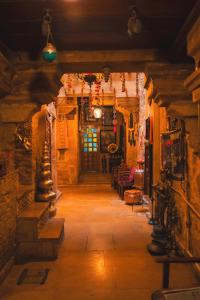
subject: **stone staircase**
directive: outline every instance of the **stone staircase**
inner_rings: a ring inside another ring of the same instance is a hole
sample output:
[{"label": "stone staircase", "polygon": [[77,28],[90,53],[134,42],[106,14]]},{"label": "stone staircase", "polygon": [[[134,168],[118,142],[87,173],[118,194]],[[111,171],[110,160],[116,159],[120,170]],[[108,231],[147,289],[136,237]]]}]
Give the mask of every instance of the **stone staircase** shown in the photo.
[{"label": "stone staircase", "polygon": [[28,207],[23,210],[17,219],[17,233],[16,237],[17,243],[17,253],[16,257],[18,262],[28,259],[53,259],[57,258],[59,246],[61,242],[64,235],[64,226],[65,218],[49,218],[49,203],[45,202],[32,202]]}]

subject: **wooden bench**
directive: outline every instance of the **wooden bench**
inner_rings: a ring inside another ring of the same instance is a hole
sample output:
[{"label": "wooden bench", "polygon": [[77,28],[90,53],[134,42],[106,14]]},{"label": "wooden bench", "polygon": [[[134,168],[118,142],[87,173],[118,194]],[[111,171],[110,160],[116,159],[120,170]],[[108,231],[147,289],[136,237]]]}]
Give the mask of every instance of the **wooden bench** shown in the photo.
[{"label": "wooden bench", "polygon": [[162,256],[160,257],[156,257],[155,260],[158,263],[162,263],[163,265],[163,270],[162,285],[164,289],[167,288],[169,288],[170,270],[170,265],[173,263],[193,263],[200,263],[200,257],[174,257]]}]

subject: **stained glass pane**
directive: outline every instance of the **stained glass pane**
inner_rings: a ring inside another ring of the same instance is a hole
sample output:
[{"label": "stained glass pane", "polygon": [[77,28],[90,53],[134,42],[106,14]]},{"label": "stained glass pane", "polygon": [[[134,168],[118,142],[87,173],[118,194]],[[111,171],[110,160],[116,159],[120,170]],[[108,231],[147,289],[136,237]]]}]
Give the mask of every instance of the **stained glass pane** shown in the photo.
[{"label": "stained glass pane", "polygon": [[92,148],[89,148],[89,152],[92,152]]},{"label": "stained glass pane", "polygon": [[97,147],[97,143],[93,143],[93,147]]},{"label": "stained glass pane", "polygon": [[88,138],[88,142],[92,142],[92,138]]},{"label": "stained glass pane", "polygon": [[91,132],[89,135],[88,133],[88,137],[92,137],[92,136]]},{"label": "stained glass pane", "polygon": [[87,138],[84,138],[84,142],[87,142]]},{"label": "stained glass pane", "polygon": [[84,143],[84,147],[87,147],[89,145],[86,143]]},{"label": "stained glass pane", "polygon": [[88,152],[88,148],[84,148],[84,152]]},{"label": "stained glass pane", "polygon": [[87,133],[84,133],[83,136],[86,137],[87,137]]},{"label": "stained glass pane", "polygon": [[93,132],[97,132],[97,129],[95,128],[94,127]]},{"label": "stained glass pane", "polygon": [[97,137],[97,134],[95,133],[93,133],[93,137]]},{"label": "stained glass pane", "polygon": [[87,144],[90,146],[88,147],[92,147],[92,143]]},{"label": "stained glass pane", "polygon": [[93,138],[93,142],[97,142],[97,138]]},{"label": "stained glass pane", "polygon": [[97,148],[93,148],[93,151],[96,152],[97,152]]}]

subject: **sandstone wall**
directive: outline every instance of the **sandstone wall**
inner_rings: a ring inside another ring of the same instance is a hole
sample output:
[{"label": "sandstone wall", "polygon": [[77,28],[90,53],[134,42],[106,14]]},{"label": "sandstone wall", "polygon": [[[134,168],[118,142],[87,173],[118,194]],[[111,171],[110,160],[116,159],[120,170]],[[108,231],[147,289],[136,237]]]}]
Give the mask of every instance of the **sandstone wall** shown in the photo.
[{"label": "sandstone wall", "polygon": [[0,222],[0,282],[3,280],[10,267],[10,261],[13,257],[15,252],[15,238],[16,222],[17,202],[18,178],[18,174],[14,167],[14,152],[9,151],[9,152],[0,153],[1,158],[3,157],[7,159],[6,166],[6,172],[5,176],[0,177],[0,215],[1,213]]},{"label": "sandstone wall", "polygon": [[[190,130],[188,138],[188,159],[187,163],[188,163],[189,193],[189,199],[192,205],[199,214],[200,216],[200,156],[196,154],[194,148],[193,149],[194,142],[193,144],[193,139],[190,140],[192,132],[190,131],[195,131],[195,127],[191,126],[190,125]],[[189,237],[190,235],[189,244],[189,249],[191,253],[195,256],[200,256],[200,219],[190,210],[190,224]]]},{"label": "sandstone wall", "polygon": [[[194,143],[191,138],[191,136],[196,130],[196,118],[181,118],[184,120],[186,128],[186,138],[185,143],[186,155],[185,176],[184,181],[180,182],[181,181],[172,180],[172,187],[179,193],[172,193],[176,202],[178,213],[178,223],[176,229],[176,238],[178,243],[182,250],[194,256],[200,256],[200,220],[197,216],[187,204],[185,200],[189,202],[196,212],[197,211],[200,215],[200,158],[197,154],[192,146]],[[153,155],[154,165],[153,163],[154,177],[154,184],[158,183],[159,179],[159,172],[161,165],[161,156],[160,133],[167,131],[167,110],[164,108],[159,108],[156,104],[152,102],[151,107],[151,112],[153,115],[154,121],[153,130],[154,128],[153,147],[154,148]]]},{"label": "sandstone wall", "polygon": [[[61,121],[65,123],[64,124],[65,131],[64,132],[67,138],[67,143],[66,148],[63,149],[59,148],[59,141],[57,141],[57,161],[58,181],[58,185],[75,184],[79,183],[78,182],[79,172],[79,142],[78,119],[78,113],[74,114],[74,119],[67,120]],[[60,124],[57,124],[57,135],[58,139],[61,139],[60,131],[58,132]]]}]

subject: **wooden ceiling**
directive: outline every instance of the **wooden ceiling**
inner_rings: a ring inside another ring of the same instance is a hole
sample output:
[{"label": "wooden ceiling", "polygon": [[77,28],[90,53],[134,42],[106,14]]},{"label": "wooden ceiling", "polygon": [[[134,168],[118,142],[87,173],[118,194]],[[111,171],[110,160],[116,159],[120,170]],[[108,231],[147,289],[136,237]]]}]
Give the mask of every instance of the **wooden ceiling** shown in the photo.
[{"label": "wooden ceiling", "polygon": [[11,49],[33,52],[38,52],[45,46],[45,39],[41,33],[41,27],[43,15],[46,8],[50,9],[53,18],[52,29],[55,44],[58,50],[112,50],[135,49],[148,49],[152,48],[167,49],[172,47],[181,29],[197,0],[133,0],[136,6],[143,24],[143,32],[130,38],[127,32],[127,23],[129,15],[129,0],[29,0],[0,0],[0,41]]}]

